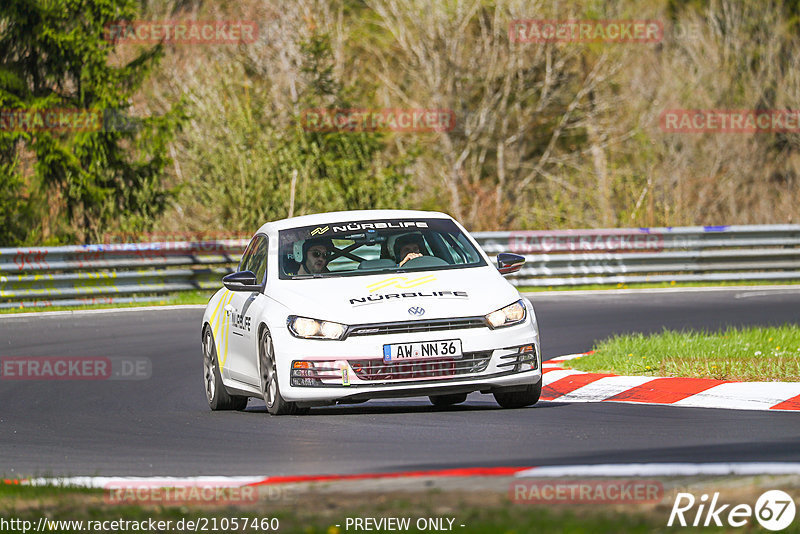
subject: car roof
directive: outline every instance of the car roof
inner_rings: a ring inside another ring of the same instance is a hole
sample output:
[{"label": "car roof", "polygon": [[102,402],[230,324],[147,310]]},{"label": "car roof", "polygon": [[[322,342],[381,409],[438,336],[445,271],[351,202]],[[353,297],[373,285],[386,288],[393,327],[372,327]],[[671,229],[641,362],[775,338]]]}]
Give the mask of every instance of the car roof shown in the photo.
[{"label": "car roof", "polygon": [[295,217],[269,222],[263,225],[256,233],[270,233],[286,229],[314,225],[365,220],[393,219],[404,218],[440,218],[451,219],[450,215],[440,212],[413,210],[353,210],[349,211],[340,211],[308,215]]}]

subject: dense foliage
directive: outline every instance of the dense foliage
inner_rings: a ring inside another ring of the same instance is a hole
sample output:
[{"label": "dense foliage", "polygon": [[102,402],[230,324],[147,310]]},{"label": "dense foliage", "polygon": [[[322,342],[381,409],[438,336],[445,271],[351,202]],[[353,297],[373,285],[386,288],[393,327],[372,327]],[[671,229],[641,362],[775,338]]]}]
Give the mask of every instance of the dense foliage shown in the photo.
[{"label": "dense foliage", "polygon": [[[137,127],[88,132],[0,131],[0,233],[3,244],[95,240],[110,232],[248,232],[265,220],[320,211],[382,207],[436,209],[452,213],[474,230],[796,222],[800,193],[800,135],[796,132],[726,133],[685,133],[665,131],[658,121],[665,110],[800,110],[800,47],[796,2],[727,0],[578,1],[557,3],[522,0],[243,0],[235,3],[177,0],[6,0],[0,8],[0,105],[3,109],[76,108],[119,111],[142,118]],[[104,40],[103,27],[113,20],[246,20],[258,24],[258,39],[240,44],[165,44],[147,47]],[[509,37],[509,24],[518,19],[563,20],[651,20],[663,25],[663,37],[656,42],[516,42]],[[456,127],[436,132],[369,131],[336,133],[303,129],[303,112],[314,109],[435,109],[452,111]]]},{"label": "dense foliage", "polygon": [[[163,53],[161,46],[144,49],[127,60],[115,56],[114,43],[107,38],[105,27],[114,22],[136,18],[139,5],[133,0],[7,0],[0,7],[0,108],[6,116],[0,134],[0,180],[4,197],[0,205],[0,231],[4,243],[90,241],[111,230],[140,231],[147,229],[167,206],[171,192],[162,185],[167,160],[166,147],[180,118],[177,109],[161,116],[149,116],[134,122],[128,118],[132,99]],[[30,118],[26,125],[21,117]]]}]

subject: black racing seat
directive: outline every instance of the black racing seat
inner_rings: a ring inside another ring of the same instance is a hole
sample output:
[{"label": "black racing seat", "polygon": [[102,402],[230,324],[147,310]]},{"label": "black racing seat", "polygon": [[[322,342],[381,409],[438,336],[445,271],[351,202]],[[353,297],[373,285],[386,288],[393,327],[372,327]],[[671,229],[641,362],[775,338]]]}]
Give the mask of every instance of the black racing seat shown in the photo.
[{"label": "black racing seat", "polygon": [[282,266],[284,274],[289,275],[296,275],[300,268],[301,264],[293,259],[283,257]]}]

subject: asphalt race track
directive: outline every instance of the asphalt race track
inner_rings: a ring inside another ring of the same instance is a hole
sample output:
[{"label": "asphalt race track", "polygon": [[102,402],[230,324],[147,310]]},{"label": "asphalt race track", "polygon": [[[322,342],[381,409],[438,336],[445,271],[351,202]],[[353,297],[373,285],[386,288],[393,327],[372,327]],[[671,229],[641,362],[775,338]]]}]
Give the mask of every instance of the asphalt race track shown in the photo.
[{"label": "asphalt race track", "polygon": [[[471,395],[465,405],[437,411],[423,398],[314,409],[308,417],[268,417],[262,402],[252,401],[246,412],[210,412],[205,401],[200,350],[200,309],[33,317],[0,317],[0,356],[87,356],[146,357],[152,361],[152,378],[138,381],[0,381],[0,476],[53,475],[271,475],[355,473],[476,466],[525,466],[619,462],[800,461],[800,414],[601,403],[540,402],[536,407],[517,410],[499,410],[491,396]],[[617,332],[656,332],[664,328],[720,328],[727,325],[800,323],[800,287],[777,290],[737,290],[667,293],[532,296],[540,323],[545,358],[588,350],[596,340]]]}]

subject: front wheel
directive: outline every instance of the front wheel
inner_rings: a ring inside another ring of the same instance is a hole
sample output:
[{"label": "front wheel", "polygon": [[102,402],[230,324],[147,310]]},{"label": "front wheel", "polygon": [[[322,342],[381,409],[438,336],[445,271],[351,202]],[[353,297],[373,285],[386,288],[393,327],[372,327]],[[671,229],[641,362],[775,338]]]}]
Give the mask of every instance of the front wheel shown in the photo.
[{"label": "front wheel", "polygon": [[535,384],[529,385],[525,390],[519,391],[504,392],[503,390],[493,392],[493,395],[497,403],[503,408],[520,408],[533,405],[537,403],[540,397],[542,389],[542,378]]},{"label": "front wheel", "polygon": [[303,409],[297,407],[296,403],[285,401],[280,393],[275,356],[274,347],[269,331],[265,328],[260,336],[259,349],[259,357],[261,373],[261,392],[268,411],[271,415],[295,415],[309,412],[307,408]]},{"label": "front wheel", "polygon": [[228,394],[223,384],[219,368],[217,354],[212,334],[210,328],[206,328],[203,337],[204,373],[204,379],[207,399],[210,409],[214,411],[225,410],[244,410],[248,402],[248,398],[243,396],[235,396]]}]

